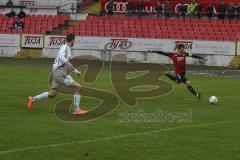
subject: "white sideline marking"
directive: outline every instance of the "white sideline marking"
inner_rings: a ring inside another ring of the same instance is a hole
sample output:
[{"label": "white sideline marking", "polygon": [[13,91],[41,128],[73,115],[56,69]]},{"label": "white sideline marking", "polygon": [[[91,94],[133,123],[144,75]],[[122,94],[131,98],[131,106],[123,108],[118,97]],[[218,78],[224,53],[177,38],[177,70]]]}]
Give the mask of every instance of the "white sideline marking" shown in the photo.
[{"label": "white sideline marking", "polygon": [[186,128],[199,127],[203,127],[215,125],[232,123],[236,122],[240,122],[240,120],[231,120],[227,121],[223,121],[212,123],[202,124],[185,126],[168,128],[156,130],[149,131],[136,133],[121,135],[109,137],[105,137],[92,139],[80,141],[65,143],[52,144],[48,145],[36,146],[27,147],[16,149],[6,150],[0,151],[0,154],[4,154],[18,152],[30,150],[42,149],[47,148],[52,148],[61,146],[65,146],[75,144],[80,144],[96,142],[109,140],[123,138],[127,137],[144,135],[152,133],[160,133],[160,132],[176,130]]}]

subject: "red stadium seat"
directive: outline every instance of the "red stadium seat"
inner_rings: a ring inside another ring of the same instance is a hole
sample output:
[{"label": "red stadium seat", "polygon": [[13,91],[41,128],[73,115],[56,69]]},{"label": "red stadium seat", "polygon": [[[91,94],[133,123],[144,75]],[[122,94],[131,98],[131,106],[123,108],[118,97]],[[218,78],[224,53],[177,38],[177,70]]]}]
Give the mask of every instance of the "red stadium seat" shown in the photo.
[{"label": "red stadium seat", "polygon": [[[215,40],[219,41],[223,40],[230,41],[235,41],[239,39],[236,34],[240,32],[240,21],[234,20],[228,21],[230,20],[221,21],[223,20],[212,20],[210,21],[205,19],[201,20],[193,19],[188,19],[184,20],[180,19],[160,19],[145,17],[141,18],[137,18],[133,17],[129,18],[124,16],[117,16],[111,17],[105,16],[101,17],[97,16],[87,16],[86,20],[82,20],[77,24],[73,26],[75,27],[70,27],[66,30],[62,31],[61,35],[65,35],[68,33],[75,33],[76,35],[91,36],[106,36],[123,37],[156,38],[162,38],[185,39],[192,39]],[[59,15],[55,16],[49,15],[36,15],[26,16],[22,21],[24,22],[25,26],[24,30],[13,30],[9,29],[15,20],[12,18],[8,18],[2,14],[0,14],[0,33],[14,33],[14,34],[22,32],[22,33],[39,34],[46,34],[47,31],[51,31],[61,25],[64,25],[66,21],[70,19],[70,17],[65,15]]]},{"label": "red stadium seat", "polygon": [[60,17],[62,17],[62,24],[64,24],[66,20],[69,20],[69,16],[55,16],[49,15],[51,16],[45,15],[28,15],[20,21],[24,22],[24,30],[12,30],[8,29],[12,26],[13,22],[17,19],[5,17],[3,14],[0,14],[0,33],[17,33],[36,34],[46,34],[47,30],[52,32],[53,28],[57,28],[60,25],[59,22]]}]

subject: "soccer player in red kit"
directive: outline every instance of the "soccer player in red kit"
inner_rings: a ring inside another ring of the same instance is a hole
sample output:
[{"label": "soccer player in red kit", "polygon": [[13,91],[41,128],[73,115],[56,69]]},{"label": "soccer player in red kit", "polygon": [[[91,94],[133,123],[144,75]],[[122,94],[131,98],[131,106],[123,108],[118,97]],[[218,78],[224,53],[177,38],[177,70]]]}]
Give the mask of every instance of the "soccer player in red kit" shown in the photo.
[{"label": "soccer player in red kit", "polygon": [[152,52],[163,55],[168,56],[173,62],[175,70],[175,76],[168,73],[165,74],[165,76],[166,76],[172,80],[178,83],[178,84],[183,83],[185,84],[190,92],[200,100],[201,98],[201,94],[195,91],[191,85],[191,83],[186,77],[186,58],[189,57],[197,58],[205,61],[207,60],[199,56],[190,54],[190,53],[185,52],[184,47],[185,49],[185,45],[183,44],[179,44],[177,47],[177,52],[170,53],[166,53],[161,51],[152,51]]}]

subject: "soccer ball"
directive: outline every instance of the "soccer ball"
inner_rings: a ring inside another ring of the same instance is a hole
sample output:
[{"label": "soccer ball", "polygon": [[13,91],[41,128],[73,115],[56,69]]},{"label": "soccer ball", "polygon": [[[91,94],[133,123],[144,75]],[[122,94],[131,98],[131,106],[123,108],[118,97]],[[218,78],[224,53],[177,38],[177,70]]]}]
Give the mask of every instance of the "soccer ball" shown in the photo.
[{"label": "soccer ball", "polygon": [[211,96],[209,99],[210,104],[216,104],[218,102],[218,98],[215,96]]}]

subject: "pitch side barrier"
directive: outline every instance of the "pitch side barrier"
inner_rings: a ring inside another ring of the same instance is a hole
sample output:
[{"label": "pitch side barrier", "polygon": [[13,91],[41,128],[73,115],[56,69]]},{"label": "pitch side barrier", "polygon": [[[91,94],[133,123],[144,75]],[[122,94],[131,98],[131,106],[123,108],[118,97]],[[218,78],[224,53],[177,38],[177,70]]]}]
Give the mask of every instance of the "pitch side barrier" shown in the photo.
[{"label": "pitch side barrier", "polygon": [[[137,38],[127,38],[105,37],[97,37],[77,36],[75,42],[73,49],[78,50],[97,50],[106,51],[110,50],[113,51],[146,52],[150,50],[159,50],[167,52],[171,52],[176,49],[177,44],[184,44],[186,47],[186,51],[193,53],[199,54],[214,55],[234,55],[239,52],[239,42],[214,41],[189,40],[164,39],[153,39],[147,38],[149,39]],[[37,48],[58,49],[61,45],[65,44],[65,37],[57,35],[43,35],[21,34],[23,35],[15,34],[0,34],[0,47],[12,47],[33,48]]]},{"label": "pitch side barrier", "polygon": [[[209,55],[235,55],[236,52],[235,49],[236,42],[211,41],[189,40],[164,39],[153,39],[131,38],[127,38],[105,37],[84,37],[76,37],[75,43],[73,49],[91,50],[112,51],[140,52],[146,52],[150,50],[161,50],[167,52],[171,52],[176,49],[177,44],[183,44],[186,46],[185,50],[194,53]],[[65,38],[62,36],[46,35],[44,38],[44,48],[49,48],[51,49],[58,48],[65,43]],[[33,44],[28,44],[29,47]]]},{"label": "pitch side barrier", "polygon": [[[143,61],[155,63],[163,61],[168,63],[168,60],[159,55],[153,54],[148,54],[148,51],[153,50],[160,50],[166,52],[171,52],[176,49],[177,44],[184,44],[186,51],[193,54],[197,54],[202,55],[209,59],[206,65],[227,66],[230,62],[233,56],[240,55],[240,42],[209,41],[191,40],[163,39],[159,39],[127,38],[105,37],[97,37],[77,36],[75,42],[73,49],[74,55],[82,54],[86,54],[95,55],[100,58],[103,57],[103,53],[107,53],[111,52],[111,54],[117,53],[121,52],[128,55],[131,60]],[[13,56],[22,48],[34,48],[43,49],[43,57],[48,57],[53,58],[56,54],[61,45],[65,44],[65,37],[57,35],[41,35],[21,34],[23,35],[15,34],[0,34],[0,56]],[[192,61],[191,63],[195,64],[196,62]]]},{"label": "pitch side barrier", "polygon": [[[137,62],[150,63],[171,63],[169,58],[161,55],[153,54],[149,54],[149,50],[159,50],[167,52],[171,52],[176,49],[177,44],[184,44],[186,51],[194,54],[198,54],[203,56],[209,60],[204,62],[194,59],[188,59],[187,62],[189,64],[194,64],[212,66],[228,66],[236,53],[236,42],[207,41],[186,40],[166,39],[153,39],[131,38],[100,37],[76,37],[75,43],[73,48],[73,52],[75,56],[91,55],[97,57],[102,60],[107,61],[111,61],[111,58],[113,55],[121,53],[126,55],[129,61]],[[54,58],[56,55],[58,50],[61,45],[65,44],[65,36],[56,36],[48,35],[44,37],[44,42],[43,57],[49,57]]]}]

